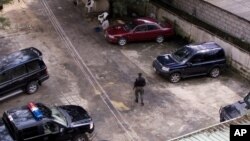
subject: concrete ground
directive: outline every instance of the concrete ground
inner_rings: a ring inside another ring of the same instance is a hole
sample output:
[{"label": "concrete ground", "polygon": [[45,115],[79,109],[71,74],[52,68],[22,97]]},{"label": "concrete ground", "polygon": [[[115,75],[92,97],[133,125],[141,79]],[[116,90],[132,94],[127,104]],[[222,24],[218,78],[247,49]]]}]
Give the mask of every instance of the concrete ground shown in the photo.
[{"label": "concrete ground", "polygon": [[[22,94],[1,102],[0,107],[0,113],[9,108],[25,104],[31,101],[36,101],[43,102],[50,105],[58,104],[75,104],[80,105],[87,109],[93,118],[96,126],[94,140],[95,141],[163,141],[218,123],[219,123],[219,110],[220,106],[232,103],[242,98],[249,90],[249,82],[237,74],[228,69],[222,76],[217,79],[206,77],[186,79],[176,84],[169,83],[166,79],[162,78],[154,73],[151,66],[153,60],[157,55],[171,52],[186,43],[179,39],[168,40],[163,44],[157,44],[153,42],[141,43],[132,43],[122,48],[116,45],[110,44],[106,42],[102,32],[95,32],[94,29],[98,24],[80,13],[70,0],[42,0],[38,1],[28,0],[24,0],[19,3],[16,0],[14,4],[6,6],[2,14],[9,18],[11,23],[11,27],[0,31],[0,54],[5,54],[23,48],[32,46],[36,47],[42,51],[44,60],[47,65],[50,77],[40,88],[36,94],[30,95]],[[147,80],[148,84],[145,90],[145,105],[143,106],[134,103],[134,97],[132,87],[138,72],[142,72]]]}]

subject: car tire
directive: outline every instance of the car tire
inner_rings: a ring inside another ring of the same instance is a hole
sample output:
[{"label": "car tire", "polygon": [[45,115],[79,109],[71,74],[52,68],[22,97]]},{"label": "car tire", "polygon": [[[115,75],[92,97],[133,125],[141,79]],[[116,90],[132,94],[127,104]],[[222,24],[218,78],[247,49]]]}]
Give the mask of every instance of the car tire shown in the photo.
[{"label": "car tire", "polygon": [[164,37],[160,35],[160,36],[157,37],[156,40],[157,43],[163,43],[164,41]]},{"label": "car tire", "polygon": [[216,67],[212,69],[211,69],[209,73],[209,76],[213,78],[217,78],[220,74],[220,68]]},{"label": "car tire", "polygon": [[123,46],[127,44],[127,40],[125,38],[121,38],[118,40],[118,44],[121,46]]},{"label": "car tire", "polygon": [[177,73],[172,73],[169,77],[169,81],[173,83],[176,83],[180,81],[181,79],[181,74],[176,72]]},{"label": "car tire", "polygon": [[89,140],[86,134],[80,134],[76,135],[73,141],[89,141]]},{"label": "car tire", "polygon": [[220,118],[220,122],[224,122],[226,120],[224,118]]},{"label": "car tire", "polygon": [[37,91],[39,87],[38,82],[37,81],[33,81],[27,84],[29,85],[26,86],[26,90],[27,94],[34,94],[36,91],[37,93]]}]

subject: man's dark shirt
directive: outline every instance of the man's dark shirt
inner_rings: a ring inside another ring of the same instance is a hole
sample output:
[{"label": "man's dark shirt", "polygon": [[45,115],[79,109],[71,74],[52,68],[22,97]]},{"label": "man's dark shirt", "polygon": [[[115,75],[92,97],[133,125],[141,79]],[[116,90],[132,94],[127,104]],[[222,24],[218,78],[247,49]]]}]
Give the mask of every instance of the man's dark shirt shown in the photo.
[{"label": "man's dark shirt", "polygon": [[146,82],[144,78],[143,77],[139,77],[135,79],[137,80],[134,82],[134,88],[137,87],[144,87],[146,84]]}]

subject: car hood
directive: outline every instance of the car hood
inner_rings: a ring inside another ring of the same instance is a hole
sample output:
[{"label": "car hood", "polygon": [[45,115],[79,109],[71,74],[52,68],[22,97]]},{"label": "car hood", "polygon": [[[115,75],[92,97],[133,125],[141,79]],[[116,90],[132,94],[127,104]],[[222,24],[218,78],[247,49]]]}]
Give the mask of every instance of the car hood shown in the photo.
[{"label": "car hood", "polygon": [[63,106],[59,106],[59,108],[63,111],[64,115],[65,113],[69,124],[71,127],[80,126],[87,124],[91,124],[89,123],[93,121],[92,120],[90,116],[88,114],[86,110],[79,106],[73,105],[67,105]]},{"label": "car hood", "polygon": [[112,26],[107,29],[107,33],[110,35],[114,35],[128,33],[127,29],[126,31],[125,29],[125,25],[119,24],[121,25],[118,25]]},{"label": "car hood", "polygon": [[3,141],[14,141],[12,137],[10,136],[9,132],[2,119],[0,119],[0,140]]},{"label": "car hood", "polygon": [[224,109],[226,113],[231,119],[234,118],[238,117],[242,115],[244,115],[249,112],[250,112],[250,110],[245,107],[247,106],[246,103],[242,100],[240,101],[239,101],[235,103],[224,107]]},{"label": "car hood", "polygon": [[161,55],[156,58],[159,63],[163,66],[167,66],[166,67],[177,65],[177,63],[172,57],[170,54],[164,54],[166,55]]}]

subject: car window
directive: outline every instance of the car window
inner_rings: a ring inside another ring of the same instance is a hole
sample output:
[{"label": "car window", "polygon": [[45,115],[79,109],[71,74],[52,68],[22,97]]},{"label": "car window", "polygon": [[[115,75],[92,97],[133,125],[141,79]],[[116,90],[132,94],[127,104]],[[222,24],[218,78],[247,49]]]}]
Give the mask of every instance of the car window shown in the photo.
[{"label": "car window", "polygon": [[149,31],[152,30],[156,30],[160,28],[155,25],[148,25],[148,29]]},{"label": "car window", "polygon": [[210,61],[218,59],[216,57],[215,59],[215,54],[213,53],[207,53],[205,54],[204,55],[204,61]]},{"label": "car window", "polygon": [[23,129],[21,133],[22,133],[22,135],[23,139],[27,140],[33,138],[35,138],[39,136],[44,134],[44,130],[43,126],[34,126],[36,127],[32,127]]},{"label": "car window", "polygon": [[215,56],[216,59],[224,59],[225,57],[224,49],[223,51],[222,49],[218,51]]},{"label": "car window", "polygon": [[170,55],[174,58],[172,59],[174,59],[179,62],[181,62],[187,59],[191,56],[192,56],[193,52],[194,51],[190,48],[186,47],[183,47],[179,49]]},{"label": "car window", "polygon": [[11,76],[10,76],[8,71],[1,73],[0,76],[0,83],[3,83],[8,81],[11,80]]},{"label": "car window", "polygon": [[204,62],[204,55],[202,54],[197,54],[193,56],[190,60],[190,62],[196,64],[194,63],[199,63]]},{"label": "car window", "polygon": [[136,27],[135,32],[143,32],[147,31],[147,26],[145,25],[140,26]]},{"label": "car window", "polygon": [[31,62],[27,64],[26,64],[28,71],[28,72],[32,72],[40,69],[40,66],[38,61],[35,61]]},{"label": "car window", "polygon": [[55,133],[59,132],[59,125],[55,123],[51,122],[47,122],[49,123],[44,123],[44,130],[45,134],[48,134]]},{"label": "car window", "polygon": [[22,75],[26,74],[27,70],[26,72],[26,67],[24,65],[20,65],[22,66],[19,66],[13,69],[12,72],[12,77],[15,78],[16,78]]},{"label": "car window", "polygon": [[136,27],[136,23],[132,22],[128,22],[124,25],[124,29],[127,31],[129,31],[135,28]]},{"label": "car window", "polygon": [[224,53],[224,51],[222,50],[213,50],[211,51],[210,51],[205,54],[204,53],[204,58],[205,60],[203,61],[209,61],[221,59],[225,58]]}]

